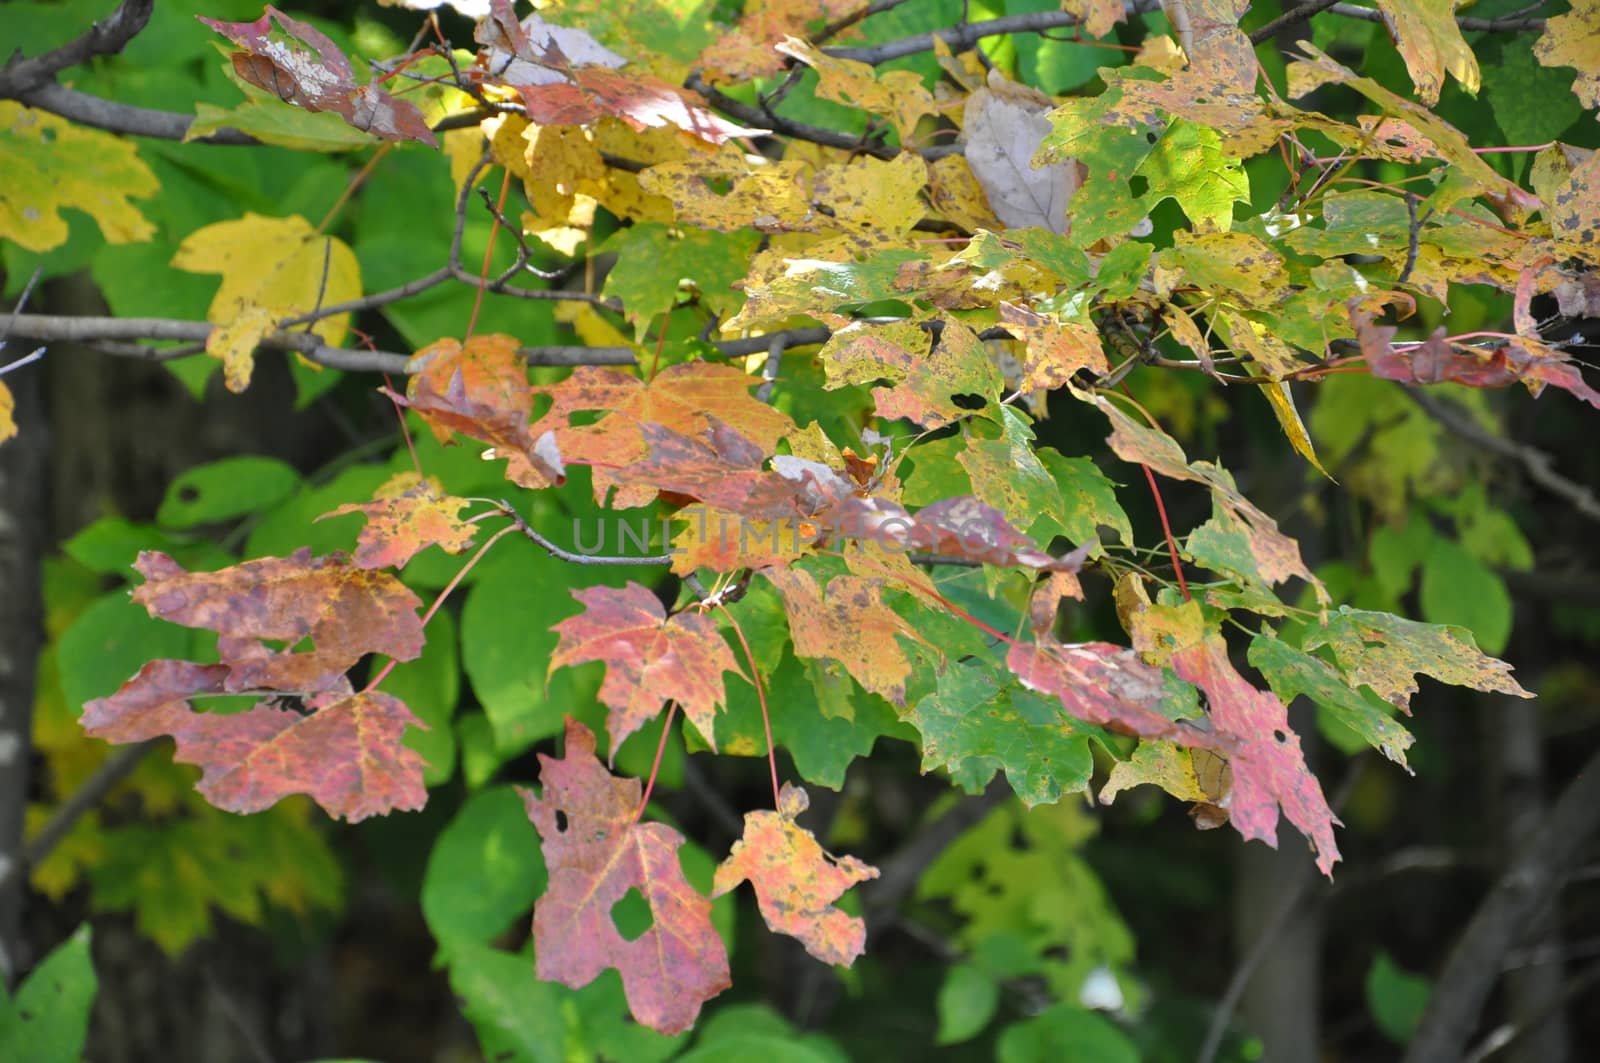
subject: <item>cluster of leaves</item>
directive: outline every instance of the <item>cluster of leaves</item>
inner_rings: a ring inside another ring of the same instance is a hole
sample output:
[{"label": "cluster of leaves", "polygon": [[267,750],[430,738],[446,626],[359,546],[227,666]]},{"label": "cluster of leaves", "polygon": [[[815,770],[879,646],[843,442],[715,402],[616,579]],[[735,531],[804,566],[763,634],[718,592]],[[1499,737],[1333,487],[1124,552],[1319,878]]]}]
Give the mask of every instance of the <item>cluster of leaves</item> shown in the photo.
[{"label": "cluster of leaves", "polygon": [[[1195,806],[1196,820],[1275,845],[1281,816],[1305,836],[1323,873],[1339,859],[1335,817],[1288,721],[1287,705],[1304,695],[1349,736],[1405,766],[1415,677],[1528,697],[1465,628],[1336,603],[1292,540],[1219,463],[1193,459],[1121,381],[1187,371],[1256,391],[1316,475],[1350,453],[1301,421],[1292,384],[1300,383],[1554,387],[1600,407],[1578,369],[1540,335],[1529,304],[1551,293],[1570,314],[1592,312],[1600,226],[1600,155],[1555,143],[1535,152],[1526,188],[1491,166],[1433,106],[1447,76],[1476,91],[1477,60],[1444,4],[1383,3],[1418,103],[1304,41],[1293,56],[1252,45],[1233,0],[1168,0],[1129,62],[1093,72],[1092,91],[1052,98],[935,34],[929,55],[889,64],[912,5],[752,5],[731,28],[699,12],[647,47],[632,9],[576,1],[519,19],[508,0],[491,0],[477,26],[475,52],[415,49],[364,84],[332,37],[269,6],[255,22],[202,21],[231,44],[228,75],[249,98],[230,112],[202,103],[191,137],[232,129],[285,148],[332,151],[374,145],[371,185],[383,182],[392,143],[442,149],[455,182],[456,226],[441,273],[363,301],[388,247],[416,248],[369,186],[355,248],[303,217],[254,214],[184,230],[173,268],[223,277],[206,307],[206,348],[233,391],[249,386],[257,348],[276,343],[333,366],[353,312],[377,307],[416,348],[394,400],[428,435],[367,476],[362,495],[303,489],[232,558],[175,559],[161,543],[140,544],[134,600],[154,617],[203,632],[82,710],[87,733],[117,743],[168,735],[216,808],[256,813],[295,793],[348,820],[417,807],[455,764],[454,689],[402,678],[445,644],[429,675],[456,672],[446,595],[466,582],[459,651],[484,715],[459,741],[472,782],[541,739],[563,736],[563,756],[540,755],[539,791],[483,791],[462,815],[525,816],[520,841],[537,852],[477,924],[434,928],[469,1001],[509,966],[487,944],[538,885],[532,936],[539,977],[579,989],[614,967],[633,1016],[661,1033],[683,1032],[730,977],[712,900],[750,881],[767,924],[830,964],[861,955],[866,927],[835,903],[876,869],[830,854],[798,822],[806,791],[773,775],[773,809],[748,812],[743,837],[716,869],[668,824],[646,820],[649,789],[600,763],[595,729],[655,783],[679,708],[687,749],[770,757],[784,747],[803,781],[830,788],[884,734],[916,742],[924,767],[976,794],[1000,773],[1028,807],[1090,788],[1094,745],[1114,761],[1099,800],[1148,782]],[[37,202],[0,212],[0,237],[37,251],[67,239],[59,207],[89,210],[110,244],[146,240],[155,229],[132,201],[157,189],[157,175],[127,143],[3,102],[0,121]],[[460,273],[466,209],[476,183],[498,169],[484,230],[516,242],[517,264],[480,288],[520,298],[534,326],[473,308],[464,339],[405,301]],[[1194,484],[1213,504],[1204,524],[1138,539],[1100,454],[1064,454],[1035,440],[1046,408],[1103,427],[1108,452],[1149,480]],[[1515,332],[1400,342],[1386,318],[1436,317],[1459,285],[1485,286],[1513,299]],[[1112,934],[1090,945],[1033,927],[1030,961],[963,970],[980,984],[1032,972],[1064,944],[1073,960],[1044,970],[1066,997],[1131,951]],[[964,911],[976,950],[1008,916],[963,878],[1006,883],[1005,843],[952,859],[922,886]],[[1569,41],[1592,38],[1600,12],[1591,1],[1548,23],[1533,52],[1542,63],[1578,65],[1577,98],[1594,107],[1599,69]],[[528,376],[558,319],[617,363]],[[1083,637],[1084,571],[1108,576],[1126,643]],[[608,523],[620,532],[661,527],[672,583],[627,555],[599,557]],[[1389,602],[1437,555],[1427,523],[1396,529]],[[610,268],[597,291],[527,284],[556,255]],[[350,554],[303,548],[311,517],[365,517]],[[1067,3],[1070,21],[1103,38],[1128,16],[1122,3]],[[650,911],[642,933],[624,935],[612,910],[636,891]],[[1372,112],[1334,119],[1312,105],[1342,91]],[[1498,512],[1465,498],[1452,515],[1464,529]],[[568,551],[537,530],[565,517],[579,534]],[[1247,632],[1246,658],[1264,687],[1234,663],[1227,630]],[[350,673],[374,655],[390,662],[356,683]],[[1059,865],[1061,892],[1093,876]],[[512,220],[503,207],[517,185],[527,208]],[[304,395],[327,387],[302,365]]]}]

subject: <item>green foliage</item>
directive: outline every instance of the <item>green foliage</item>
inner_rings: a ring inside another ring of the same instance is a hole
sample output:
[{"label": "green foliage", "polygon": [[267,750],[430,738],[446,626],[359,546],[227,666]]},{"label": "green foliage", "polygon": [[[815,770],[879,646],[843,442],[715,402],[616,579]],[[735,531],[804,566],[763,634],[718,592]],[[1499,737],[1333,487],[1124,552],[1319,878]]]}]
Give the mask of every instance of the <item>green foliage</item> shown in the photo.
[{"label": "green foliage", "polygon": [[13,999],[0,988],[0,1051],[6,1058],[31,1060],[37,1063],[75,1063],[81,1058],[86,1039],[90,1012],[98,986],[90,955],[90,929],[84,924],[38,965],[21,985]]}]

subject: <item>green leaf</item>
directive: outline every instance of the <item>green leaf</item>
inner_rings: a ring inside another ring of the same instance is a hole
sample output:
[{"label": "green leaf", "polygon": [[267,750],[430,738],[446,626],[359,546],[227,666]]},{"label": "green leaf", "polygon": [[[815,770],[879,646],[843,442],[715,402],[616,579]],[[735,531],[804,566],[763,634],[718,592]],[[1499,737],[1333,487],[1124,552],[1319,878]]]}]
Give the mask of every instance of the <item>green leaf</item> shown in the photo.
[{"label": "green leaf", "polygon": [[566,1060],[567,1022],[564,1012],[569,994],[558,985],[535,978],[533,958],[509,953],[474,942],[462,941],[451,947],[449,978],[451,989],[461,1001],[462,1012],[477,1032],[483,1058],[518,1063],[562,1063]]},{"label": "green leaf", "polygon": [[66,554],[95,572],[120,575],[127,575],[140,550],[157,550],[171,554],[176,541],[160,529],[147,525],[134,523],[120,517],[102,517],[68,540],[62,548]]},{"label": "green leaf", "polygon": [[965,448],[957,453],[957,460],[967,473],[979,500],[1003,513],[1014,526],[1034,534],[1045,541],[1058,531],[1064,531],[1064,504],[1060,489],[1031,446],[1035,436],[1030,425],[1009,405],[1002,408],[1002,437],[997,439],[968,438]]},{"label": "green leaf", "polygon": [[504,931],[513,921],[526,915],[546,885],[547,875],[537,834],[527,815],[521,797],[509,786],[485,789],[470,797],[439,836],[430,853],[421,893],[422,916],[453,965],[462,945],[486,944]]},{"label": "green leaf", "polygon": [[1097,1063],[1138,1063],[1140,1056],[1132,1041],[1110,1021],[1090,1011],[1068,1004],[1059,1004],[1032,1018],[1006,1027],[998,1038],[996,1056],[1000,1063],[1057,1063],[1062,1060],[1093,1060]]},{"label": "green leaf", "polygon": [[81,1058],[87,1038],[90,1012],[98,987],[90,952],[90,927],[85,923],[38,965],[23,982],[14,999],[9,999],[0,983],[0,1058],[35,1063],[76,1063]]},{"label": "green leaf", "polygon": [[[1500,44],[1500,56],[1490,69],[1491,76],[1484,81],[1484,95],[1497,123],[1511,145],[1536,145],[1554,140],[1582,117],[1584,110],[1572,92],[1572,79],[1569,70],[1543,66],[1535,60],[1532,49],[1537,38],[1532,34],[1494,34]],[[1531,99],[1541,101],[1538,107],[1528,106]]]},{"label": "green leaf", "polygon": [[1319,659],[1299,651],[1272,635],[1262,634],[1253,639],[1248,652],[1248,660],[1267,680],[1273,692],[1287,705],[1298,695],[1304,695],[1331,713],[1341,724],[1357,734],[1368,744],[1408,770],[1406,751],[1414,741],[1414,736],[1389,714],[1385,703],[1373,693],[1353,690],[1334,669]]},{"label": "green leaf", "polygon": [[935,1043],[941,1045],[955,1044],[969,1039],[983,1030],[993,1018],[998,1008],[1000,986],[990,974],[975,964],[963,963],[951,966],[939,991],[937,1006],[939,1021]]},{"label": "green leaf", "polygon": [[744,298],[733,286],[745,278],[751,258],[761,238],[753,229],[743,229],[728,233],[689,228],[678,230],[660,223],[642,221],[617,232],[604,246],[618,254],[617,262],[606,279],[602,294],[622,300],[625,315],[635,326],[636,338],[642,338],[654,318],[675,306],[681,289],[686,285],[699,292],[702,305],[715,316],[726,318],[737,312]]},{"label": "green leaf", "polygon": [[[1067,538],[1079,545],[1099,536],[1098,528],[1103,525],[1115,530],[1122,544],[1130,544],[1134,541],[1131,522],[1115,496],[1116,486],[1091,458],[1078,456],[1068,457],[1051,448],[1041,448],[1037,455],[1056,481],[1063,499],[1062,526]],[[1096,550],[1095,556],[1103,555],[1103,551]]]},{"label": "green leaf", "polygon": [[1431,622],[1459,626],[1472,631],[1481,647],[1489,654],[1501,653],[1509,640],[1512,622],[1512,601],[1502,578],[1453,541],[1438,538],[1423,561],[1420,598],[1423,615]]},{"label": "green leaf", "polygon": [[1369,968],[1365,983],[1367,1005],[1379,1029],[1394,1042],[1403,1045],[1409,1042],[1421,1018],[1431,994],[1431,984],[1428,979],[1406,971],[1397,966],[1387,953],[1380,951]]},{"label": "green leaf", "polygon": [[1053,128],[1041,144],[1034,161],[1040,165],[1074,158],[1088,169],[1088,178],[1075,193],[1070,207],[1072,226],[1069,237],[1074,245],[1087,248],[1101,239],[1121,237],[1130,231],[1148,214],[1145,202],[1134,195],[1128,181],[1159,141],[1159,130],[1129,130],[1121,126],[1108,124],[1104,120],[1122,100],[1123,91],[1117,86],[1097,95],[1072,98],[1047,115]]},{"label": "green leaf", "polygon": [[1147,208],[1169,197],[1177,201],[1197,231],[1228,231],[1232,226],[1234,202],[1248,202],[1250,194],[1248,180],[1239,161],[1224,156],[1221,137],[1215,130],[1180,119],[1174,119],[1153,151],[1143,161],[1134,173],[1150,182],[1143,201]]},{"label": "green leaf", "polygon": [[806,1041],[798,1041],[787,1035],[781,1036],[747,1033],[727,1037],[706,1045],[699,1046],[678,1057],[678,1063],[748,1063],[753,1060],[760,1060],[766,1063],[838,1063],[840,1056],[822,1051]]},{"label": "green leaf", "polygon": [[906,717],[922,734],[922,771],[943,767],[950,769],[969,792],[980,792],[997,770],[1003,769],[1016,795],[1028,806],[1054,803],[1065,793],[1085,790],[1094,768],[1087,738],[1099,732],[1066,716],[1057,699],[1046,699],[1014,687],[1002,689],[996,670],[987,666],[963,665],[949,667],[939,679],[938,691],[920,700]]},{"label": "green leaf", "polygon": [[277,459],[253,456],[244,456],[217,461],[186,471],[170,484],[157,515],[158,522],[165,527],[179,530],[225,521],[272,508],[292,495],[301,483],[300,476],[292,467]]}]

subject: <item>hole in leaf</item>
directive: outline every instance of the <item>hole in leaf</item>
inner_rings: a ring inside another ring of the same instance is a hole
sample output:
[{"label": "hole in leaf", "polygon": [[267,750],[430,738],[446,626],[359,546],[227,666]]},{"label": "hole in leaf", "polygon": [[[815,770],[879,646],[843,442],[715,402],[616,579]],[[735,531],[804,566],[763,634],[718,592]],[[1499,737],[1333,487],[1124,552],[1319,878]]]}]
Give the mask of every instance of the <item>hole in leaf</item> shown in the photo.
[{"label": "hole in leaf", "polygon": [[1129,186],[1131,191],[1135,198],[1142,198],[1148,190],[1149,184],[1148,180],[1144,177],[1140,175],[1135,175],[1129,178]]},{"label": "hole in leaf", "polygon": [[561,833],[565,833],[568,828],[568,823],[567,818],[564,812],[557,810],[555,814],[556,830]]},{"label": "hole in leaf", "polygon": [[194,485],[184,485],[178,489],[177,495],[180,501],[191,504],[197,502],[200,497],[200,491]]},{"label": "hole in leaf", "polygon": [[1159,139],[1157,135],[1154,131],[1148,131],[1146,134],[1147,143],[1154,145]]},{"label": "hole in leaf", "polygon": [[649,905],[637,888],[631,888],[611,909],[611,918],[619,934],[628,942],[636,940],[653,927],[653,917]]},{"label": "hole in leaf", "polygon": [[1287,742],[1288,738],[1287,734],[1281,730],[1274,730],[1273,735],[1274,738],[1278,743],[1283,744]]},{"label": "hole in leaf", "polygon": [[981,410],[988,404],[986,399],[980,395],[972,394],[959,394],[951,396],[952,403],[959,409],[968,410]]}]

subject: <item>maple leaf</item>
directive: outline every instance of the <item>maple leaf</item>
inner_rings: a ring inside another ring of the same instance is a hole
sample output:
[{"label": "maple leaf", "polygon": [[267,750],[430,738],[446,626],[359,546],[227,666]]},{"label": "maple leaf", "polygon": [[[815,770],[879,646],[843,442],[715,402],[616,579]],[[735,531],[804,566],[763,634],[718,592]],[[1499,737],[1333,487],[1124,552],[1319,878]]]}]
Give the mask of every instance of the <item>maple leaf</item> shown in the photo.
[{"label": "maple leaf", "polygon": [[1569,13],[1547,19],[1543,32],[1533,46],[1533,53],[1539,63],[1547,67],[1562,66],[1574,68],[1579,72],[1572,90],[1587,109],[1600,108],[1600,0],[1573,0]]},{"label": "maple leaf", "polygon": [[1427,385],[1449,382],[1476,388],[1501,388],[1520,381],[1536,394],[1547,384],[1565,390],[1592,406],[1600,409],[1600,393],[1586,383],[1579,369],[1558,352],[1535,339],[1520,336],[1489,349],[1459,346],[1448,342],[1442,325],[1425,341],[1404,352],[1396,351],[1391,343],[1397,328],[1376,324],[1355,298],[1349,302],[1349,313],[1368,366],[1373,376],[1405,383]]},{"label": "maple leaf", "polygon": [[492,445],[485,458],[507,460],[507,478],[522,487],[536,489],[565,482],[564,464],[554,435],[547,432],[535,434],[529,427],[534,391],[528,383],[525,367],[518,354],[518,342],[512,337],[500,334],[471,336],[464,344],[451,338],[442,339],[417,352],[408,363],[409,380],[405,397],[384,391],[397,402],[419,412],[441,443],[449,442],[456,432]]},{"label": "maple leaf", "polygon": [[[183,625],[216,631],[227,676],[224,686],[228,693],[271,688],[293,692],[348,691],[344,673],[370,652],[408,661],[418,656],[424,641],[417,597],[389,573],[360,569],[337,557],[313,558],[306,548],[286,558],[260,558],[214,572],[188,572],[164,553],[141,551],[134,566],[147,580],[132,593],[133,602],[146,606],[151,615]],[[259,640],[280,640],[292,648],[308,637],[313,647],[305,652],[273,651]]]},{"label": "maple leaf", "polygon": [[829,56],[813,45],[796,37],[786,37],[774,50],[793,58],[816,70],[818,76],[817,97],[889,117],[903,142],[910,138],[921,118],[938,114],[938,105],[915,71],[889,71],[880,73],[866,63]]},{"label": "maple leaf", "polygon": [[866,923],[837,909],[834,902],[855,884],[878,877],[878,870],[852,857],[835,858],[823,850],[812,833],[798,825],[797,818],[810,804],[805,790],[786,782],[779,793],[777,810],[746,813],[743,836],[735,842],[727,859],[716,869],[712,897],[721,896],[748,880],[756,891],[759,909],[770,930],[796,937],[813,957],[827,964],[850,966],[864,952]]},{"label": "maple leaf", "polygon": [[[230,391],[244,391],[253,372],[253,353],[262,338],[274,328],[277,320],[313,311],[317,307],[353,299],[361,295],[360,266],[353,250],[340,239],[319,235],[303,216],[270,218],[247,211],[244,217],[205,226],[186,236],[170,262],[175,268],[194,273],[221,274],[222,281],[208,308],[206,318],[217,326],[206,340],[206,351],[223,362],[225,382]],[[349,313],[322,318],[309,328],[328,344],[340,344],[348,329]]]},{"label": "maple leaf", "polygon": [[1149,738],[1164,738],[1203,748],[1228,749],[1231,744],[1182,721],[1188,709],[1161,670],[1144,662],[1134,650],[1102,642],[1065,644],[1045,635],[1034,642],[1013,642],[1006,659],[1007,666],[1029,689],[1057,697],[1070,716],[1115,732]]},{"label": "maple leaf", "polygon": [[407,726],[425,727],[398,699],[379,691],[341,695],[306,715],[265,702],[241,714],[194,713],[187,702],[194,696],[228,693],[233,676],[229,664],[202,665],[184,661],[156,660],[147,665],[112,696],[86,703],[81,719],[87,734],[121,745],[169,735],[176,741],[175,760],[199,765],[204,773],[196,789],[216,807],[239,813],[261,811],[289,794],[306,793],[331,815],[355,821],[394,810],[419,810],[426,801],[422,757],[401,743]]},{"label": "maple leaf", "polygon": [[[420,110],[411,102],[400,100],[375,83],[357,85],[350,61],[333,41],[315,27],[287,16],[269,4],[261,18],[252,23],[231,23],[204,17],[198,20],[246,50],[232,54],[233,67],[242,79],[310,112],[332,111],[352,126],[387,140],[413,140],[437,147],[437,142]],[[274,20],[288,39],[273,36]]]},{"label": "maple leaf", "polygon": [[389,567],[402,568],[416,553],[430,545],[437,545],[449,553],[460,553],[471,545],[475,526],[459,518],[459,511],[470,503],[464,498],[443,494],[435,482],[419,479],[415,473],[399,473],[380,488],[373,502],[346,504],[318,517],[317,521],[356,512],[366,514],[367,522],[359,536],[352,560],[360,568],[372,569]]},{"label": "maple leaf", "polygon": [[1437,103],[1446,71],[1454,76],[1468,93],[1476,95],[1480,85],[1480,72],[1471,48],[1462,37],[1454,12],[1471,0],[1449,0],[1443,3],[1414,3],[1407,0],[1378,0],[1378,4],[1422,101],[1430,106]]},{"label": "maple leaf", "polygon": [[[737,446],[737,439],[753,443],[763,456],[772,452],[780,438],[794,427],[790,417],[753,398],[749,392],[762,381],[732,367],[705,363],[684,363],[661,370],[648,382],[621,371],[596,367],[580,367],[561,383],[536,390],[551,397],[553,405],[532,431],[553,430],[564,456],[594,464],[594,497],[603,502],[613,487],[621,486],[614,504],[623,509],[648,503],[655,494],[629,466],[646,458],[654,441],[666,441],[660,430],[690,438],[711,430],[723,439],[722,447],[745,451]],[[606,410],[608,414],[590,426],[570,426],[572,413],[589,410]]]},{"label": "maple leaf", "polygon": [[745,128],[712,112],[698,94],[642,72],[617,73],[628,60],[601,45],[585,30],[549,25],[536,13],[518,22],[508,0],[492,0],[490,17],[479,22],[475,39],[485,47],[479,56],[478,79],[514,88],[522,98],[529,119],[539,125],[587,125],[607,116],[619,118],[635,130],[662,126],[680,129],[716,145],[735,137],[762,135],[768,130]]},{"label": "maple leaf", "polygon": [[1275,693],[1288,705],[1296,695],[1304,695],[1329,711],[1342,723],[1391,760],[1410,771],[1405,751],[1414,743],[1414,736],[1387,712],[1383,711],[1383,701],[1351,688],[1337,671],[1319,658],[1300,652],[1279,639],[1262,633],[1252,640],[1248,653],[1248,662],[1261,673]]},{"label": "maple leaf", "polygon": [[1275,695],[1255,689],[1233,668],[1221,635],[1212,634],[1171,654],[1171,666],[1178,675],[1206,692],[1216,732],[1236,739],[1237,746],[1229,755],[1233,785],[1226,803],[1229,819],[1244,838],[1262,840],[1275,848],[1279,809],[1309,839],[1316,851],[1318,868],[1328,875],[1339,857],[1332,830],[1337,822],[1317,781],[1306,766],[1298,737],[1289,725],[1285,706]]},{"label": "maple leaf", "polygon": [[1327,644],[1352,685],[1365,684],[1384,699],[1409,713],[1410,695],[1419,689],[1414,676],[1420,672],[1445,683],[1524,698],[1534,697],[1511,676],[1512,666],[1479,651],[1469,631],[1458,627],[1417,622],[1387,614],[1342,607],[1324,626],[1309,627],[1303,649],[1310,651]]},{"label": "maple leaf", "polygon": [[738,26],[701,52],[700,64],[713,84],[779,73],[784,68],[785,54],[776,47],[788,38],[805,36],[808,22],[820,18],[831,23],[863,6],[860,0],[825,0],[809,5],[798,5],[779,0],[753,0],[745,5]]},{"label": "maple leaf", "polygon": [[863,687],[898,705],[905,704],[905,684],[912,667],[898,639],[921,640],[915,629],[879,599],[882,581],[851,575],[836,575],[828,584],[826,596],[808,571],[791,567],[763,569],[761,574],[780,591],[789,620],[795,655],[803,657],[827,657],[839,661]]},{"label": "maple leaf", "polygon": [[604,661],[608,669],[598,697],[612,709],[607,725],[613,758],[623,740],[656,716],[667,701],[677,701],[713,750],[716,707],[725,704],[723,672],[742,673],[712,618],[704,614],[677,613],[668,619],[657,596],[641,585],[630,581],[625,588],[594,587],[570,592],[587,610],[554,626],[561,638],[550,660],[549,671],[588,661]]},{"label": "maple leaf", "polygon": [[1169,478],[1199,482],[1210,488],[1215,506],[1235,517],[1244,533],[1260,577],[1271,586],[1295,576],[1309,582],[1321,603],[1328,600],[1327,590],[1305,565],[1296,542],[1279,530],[1276,522],[1241,494],[1229,473],[1211,462],[1189,462],[1179,444],[1165,433],[1137,424],[1102,395],[1087,398],[1111,420],[1114,429],[1107,441],[1114,453],[1125,461],[1140,463]]},{"label": "maple leaf", "polygon": [[140,158],[136,146],[129,140],[79,126],[47,112],[0,100],[0,236],[30,251],[43,252],[65,243],[69,234],[67,221],[59,214],[62,209],[82,211],[92,216],[106,242],[116,244],[150,240],[156,229],[129,200],[148,197],[161,190],[160,182]]},{"label": "maple leaf", "polygon": [[[528,815],[541,837],[550,884],[534,908],[533,929],[538,977],[581,989],[608,967],[619,970],[631,1012],[640,1023],[666,1034],[690,1028],[704,1003],[731,985],[726,950],[710,920],[710,901],[686,882],[678,860],[684,837],[665,824],[635,822],[642,791],[638,780],[610,776],[595,756],[595,737],[584,725],[568,717],[564,758],[539,754],[542,797],[519,787]],[[632,942],[617,932],[612,908],[636,888],[649,906],[654,923]]]}]

